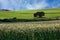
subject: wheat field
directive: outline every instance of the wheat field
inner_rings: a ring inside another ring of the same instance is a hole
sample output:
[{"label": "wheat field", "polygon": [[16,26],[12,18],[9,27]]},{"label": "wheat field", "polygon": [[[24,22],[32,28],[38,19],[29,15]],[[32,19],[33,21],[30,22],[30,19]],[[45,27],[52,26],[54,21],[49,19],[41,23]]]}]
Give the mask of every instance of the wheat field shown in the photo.
[{"label": "wheat field", "polygon": [[34,22],[24,22],[10,23],[0,23],[0,40],[60,40],[60,20],[56,21],[48,21]]}]

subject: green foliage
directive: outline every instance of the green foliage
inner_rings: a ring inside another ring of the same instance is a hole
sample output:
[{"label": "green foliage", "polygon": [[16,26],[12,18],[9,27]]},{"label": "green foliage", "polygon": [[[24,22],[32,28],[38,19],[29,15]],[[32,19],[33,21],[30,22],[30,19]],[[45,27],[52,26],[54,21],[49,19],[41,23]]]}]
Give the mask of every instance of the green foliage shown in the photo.
[{"label": "green foliage", "polygon": [[25,31],[19,32],[11,30],[8,32],[0,31],[0,40],[59,40],[60,38],[60,30],[59,29],[57,30],[50,30],[50,32],[47,28],[44,32],[44,30],[36,29],[34,31],[31,29],[30,31],[28,28],[28,31]]},{"label": "green foliage", "polygon": [[3,24],[5,23],[1,24],[0,25],[0,40],[60,40],[60,23],[57,22],[56,24],[56,22],[52,23],[53,22],[49,23],[48,22],[46,23],[38,23],[34,22],[36,23],[9,23],[5,24],[7,23]]},{"label": "green foliage", "polygon": [[48,9],[36,10],[21,10],[9,11],[0,11],[0,19],[8,18],[12,18],[15,17],[19,19],[33,19],[34,18],[33,14],[38,11],[40,12],[41,11],[45,12],[45,16],[43,17],[50,18],[60,16],[60,9],[56,8],[58,9]]}]

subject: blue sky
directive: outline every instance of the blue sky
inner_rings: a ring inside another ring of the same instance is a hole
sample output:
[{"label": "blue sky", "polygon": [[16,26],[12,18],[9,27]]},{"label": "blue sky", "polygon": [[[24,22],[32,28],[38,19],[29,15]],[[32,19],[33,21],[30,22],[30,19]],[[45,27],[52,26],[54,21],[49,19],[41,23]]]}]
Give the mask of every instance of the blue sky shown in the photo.
[{"label": "blue sky", "polygon": [[33,10],[38,9],[51,8],[60,8],[60,0],[0,0],[0,9],[4,9],[15,10]]}]

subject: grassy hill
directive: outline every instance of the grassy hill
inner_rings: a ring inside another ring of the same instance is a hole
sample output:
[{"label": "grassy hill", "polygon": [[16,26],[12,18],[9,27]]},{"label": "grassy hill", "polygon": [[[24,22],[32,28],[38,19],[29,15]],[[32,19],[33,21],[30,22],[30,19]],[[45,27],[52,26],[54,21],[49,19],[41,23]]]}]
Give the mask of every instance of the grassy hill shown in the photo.
[{"label": "grassy hill", "polygon": [[[0,24],[0,40],[60,40],[60,20],[56,20],[54,21],[45,21],[31,22],[11,22],[3,23],[5,22],[1,23]],[[46,13],[44,17],[48,18],[52,18],[55,17],[60,16],[60,9],[44,9],[40,10],[19,10],[11,11],[13,10],[9,11],[0,11],[0,19],[9,18],[18,17],[16,18],[23,19],[33,19],[34,18],[33,15],[35,12],[40,11],[44,11]],[[13,19],[13,21],[14,21],[14,20]]]},{"label": "grassy hill", "polygon": [[38,11],[41,12],[39,11],[44,11],[46,13],[44,17],[49,18],[60,16],[60,8],[55,8],[53,9],[48,9],[36,10],[17,10],[5,11],[0,11],[0,19],[8,18],[12,18],[15,17],[19,19],[33,19],[34,18],[33,14]]}]

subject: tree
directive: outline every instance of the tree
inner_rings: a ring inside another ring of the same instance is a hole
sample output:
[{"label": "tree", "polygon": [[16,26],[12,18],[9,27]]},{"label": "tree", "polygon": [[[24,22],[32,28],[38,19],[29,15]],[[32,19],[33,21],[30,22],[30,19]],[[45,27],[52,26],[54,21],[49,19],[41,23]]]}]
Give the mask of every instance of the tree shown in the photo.
[{"label": "tree", "polygon": [[43,12],[36,12],[35,14],[34,12],[34,17],[38,17],[41,18],[46,14]]}]

